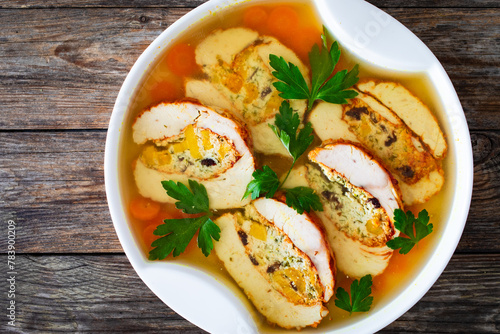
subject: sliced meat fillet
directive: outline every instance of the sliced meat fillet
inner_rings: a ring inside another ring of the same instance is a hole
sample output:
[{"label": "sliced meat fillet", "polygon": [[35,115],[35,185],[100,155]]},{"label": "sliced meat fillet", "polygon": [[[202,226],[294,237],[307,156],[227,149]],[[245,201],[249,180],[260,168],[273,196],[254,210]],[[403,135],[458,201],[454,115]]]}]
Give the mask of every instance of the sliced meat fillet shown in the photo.
[{"label": "sliced meat fillet", "polygon": [[207,106],[217,107],[228,111],[233,115],[238,113],[233,109],[233,106],[226,96],[219,92],[216,87],[207,80],[187,79],[185,82],[185,87],[186,97],[191,98],[197,99],[203,104]]},{"label": "sliced meat fillet", "polygon": [[328,311],[324,304],[324,292],[317,269],[307,254],[300,250],[286,233],[272,222],[267,220],[258,212],[253,204],[248,204],[244,212],[226,213],[215,221],[221,229],[221,238],[214,246],[215,252],[237,284],[241,287],[260,313],[271,323],[289,329],[293,328],[298,329],[308,326],[316,327],[323,317],[327,315]]},{"label": "sliced meat fillet", "polygon": [[252,202],[256,209],[261,215],[280,229],[290,238],[294,245],[307,255],[317,269],[324,292],[323,300],[327,302],[333,294],[334,283],[334,275],[335,267],[330,248],[322,231],[307,213],[301,214],[297,213],[294,209],[283,203],[275,199],[260,198]]},{"label": "sliced meat fillet", "polygon": [[[334,140],[341,139],[355,142],[359,141],[355,133],[351,132],[349,125],[343,117],[343,106],[338,104],[333,104],[325,102],[319,102],[309,115],[308,120],[312,123],[314,131],[322,141],[329,140]],[[358,94],[356,98],[364,102],[371,108],[381,116],[393,124],[402,124],[401,120],[389,109],[383,105],[371,96],[360,91],[355,90]]]},{"label": "sliced meat fillet", "polygon": [[201,42],[197,48],[195,54],[197,63],[205,67],[216,66],[221,61],[227,63],[231,63],[234,57],[234,55],[239,53],[257,40],[259,36],[258,32],[245,28],[230,28],[232,29],[223,30],[219,29],[214,31]]},{"label": "sliced meat fillet", "polygon": [[356,135],[349,130],[349,126],[342,118],[342,105],[328,103],[326,102],[319,102],[309,115],[308,119],[311,123],[316,135],[323,141],[331,139],[332,140],[342,139],[354,142],[358,142]]},{"label": "sliced meat fillet", "polygon": [[140,114],[133,125],[133,137],[137,144],[145,144],[134,168],[134,177],[140,194],[160,202],[175,202],[176,200],[168,196],[162,186],[160,181],[171,180],[187,184],[187,179],[193,179],[203,184],[207,189],[211,209],[223,209],[243,206],[248,203],[248,199],[242,200],[247,184],[251,181],[254,168],[254,159],[248,145],[248,136],[245,130],[238,122],[194,101],[182,101],[174,103],[162,103]]},{"label": "sliced meat fillet", "polygon": [[[286,150],[267,124],[274,122],[274,118],[283,100],[272,84],[276,81],[272,73],[273,69],[269,66],[269,54],[280,56],[297,65],[306,78],[308,78],[308,70],[294,53],[273,37],[265,36],[260,36],[254,31],[244,28],[233,28],[225,30],[216,30],[198,45],[196,49],[196,57],[198,64],[202,66],[204,72],[209,78],[205,81],[212,85],[220,94],[216,102],[213,95],[208,95],[203,90],[199,90],[200,86],[187,83],[186,90],[190,92],[191,96],[209,104],[219,105],[233,112],[247,124],[254,140],[255,149],[260,152],[268,154],[287,154]],[[306,108],[306,102],[302,100],[291,100],[291,106],[302,117]],[[223,42],[227,40],[238,40],[235,44]],[[227,108],[227,101],[231,103],[231,108]],[[239,42],[239,36],[243,36]]]},{"label": "sliced meat fillet", "polygon": [[[402,130],[392,131],[393,128],[405,129],[406,125],[395,113],[370,95],[358,91],[358,95],[354,101],[353,106],[357,104],[362,107],[366,107],[369,113],[359,112],[360,120],[359,122],[355,119],[347,122],[348,117],[343,116],[343,108],[350,108],[323,102],[319,103],[311,112],[308,119],[313,125],[314,131],[322,141],[342,139],[352,142],[361,142],[367,145],[371,153],[383,162],[391,170],[392,174],[399,184],[404,204],[408,206],[425,202],[441,190],[444,182],[444,173],[438,161],[430,162],[431,154],[423,153],[426,148],[421,144],[419,139],[409,130],[403,131],[405,139],[396,145],[392,134]],[[409,169],[403,161],[394,161],[392,154],[398,144],[401,151],[404,142],[411,150],[403,154],[408,157],[414,150],[418,156],[423,156],[423,160],[427,162],[428,169],[434,169],[425,174],[425,169],[420,168],[420,177],[418,181],[410,179],[408,183]],[[358,112],[351,112],[351,117],[357,118]],[[358,138],[363,134],[368,134],[368,138]],[[369,124],[361,124],[361,119]],[[355,128],[351,131],[349,123]],[[386,142],[390,144],[388,147],[384,146]],[[382,141],[383,145],[376,145]],[[402,175],[406,171],[407,176]],[[374,124],[375,120],[379,122]]]},{"label": "sliced meat fillet", "polygon": [[375,276],[383,272],[387,266],[393,251],[386,246],[387,241],[398,235],[399,231],[394,228],[393,213],[395,209],[402,208],[399,192],[390,175],[377,161],[359,147],[351,143],[339,141],[328,143],[309,152],[309,159],[317,165],[308,164],[306,177],[311,188],[315,190],[320,196],[324,211],[316,213],[323,223],[339,269],[349,276],[358,278],[368,274]]},{"label": "sliced meat fillet", "polygon": [[412,184],[417,182],[432,171],[438,168],[438,164],[432,155],[424,149],[418,137],[415,137],[410,129],[403,123],[396,124],[389,121],[374,110],[365,102],[361,99],[353,98],[348,105],[344,105],[342,118],[348,125],[350,130],[364,146],[368,148],[371,153],[376,154],[394,174],[399,176],[406,183]]},{"label": "sliced meat fillet", "polygon": [[429,199],[440,191],[444,184],[444,171],[440,168],[430,172],[428,175],[427,175],[420,179],[417,183],[411,184],[406,183],[401,180],[396,176],[395,177],[401,190],[403,202],[405,206],[409,206],[423,203],[427,202]]},{"label": "sliced meat fillet", "polygon": [[388,213],[392,213],[396,209],[402,207],[399,191],[389,172],[376,160],[360,146],[346,141],[334,141],[325,143],[321,146],[311,151],[308,156],[311,161],[319,165],[327,176],[339,175],[346,179],[353,185],[364,189],[377,198],[381,205]]},{"label": "sliced meat fillet", "polygon": [[[227,98],[221,93],[207,80],[188,80],[186,83],[186,93],[187,97],[193,98],[197,99],[205,105],[218,107],[227,110],[238,117],[241,117]],[[288,155],[288,152],[269,126],[269,124],[274,124],[274,118],[270,118],[261,123],[254,125],[249,124],[247,127],[253,140],[253,145],[256,151],[268,154],[273,154]],[[293,102],[292,104],[297,104],[297,102]]]},{"label": "sliced meat fillet", "polygon": [[362,91],[373,96],[396,113],[412,131],[416,133],[429,148],[431,152],[436,159],[441,159],[445,157],[447,149],[447,145],[445,137],[439,126],[438,121],[428,107],[417,97],[402,85],[398,83],[386,81],[367,80],[357,84],[357,88]]}]

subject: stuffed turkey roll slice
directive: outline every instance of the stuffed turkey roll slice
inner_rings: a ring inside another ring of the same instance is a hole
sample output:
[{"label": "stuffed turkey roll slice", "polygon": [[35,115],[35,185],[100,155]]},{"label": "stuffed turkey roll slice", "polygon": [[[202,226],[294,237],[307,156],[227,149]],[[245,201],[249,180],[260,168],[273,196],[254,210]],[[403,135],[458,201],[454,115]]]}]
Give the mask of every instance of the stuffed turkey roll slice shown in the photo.
[{"label": "stuffed turkey roll slice", "polygon": [[283,202],[273,199],[259,198],[252,203],[260,215],[280,229],[289,237],[294,244],[310,258],[318,272],[324,292],[324,301],[327,302],[333,294],[334,282],[334,275],[335,267],[329,246],[322,231],[307,213],[303,214],[298,213]]},{"label": "stuffed turkey roll slice", "polygon": [[[268,36],[261,36],[255,31],[245,28],[232,28],[224,30],[216,30],[202,41],[196,49],[196,61],[207,75],[207,79],[199,80],[192,79],[186,81],[185,86],[187,96],[198,99],[206,104],[214,105],[227,109],[244,121],[247,125],[254,141],[255,150],[262,153],[287,155],[289,154],[267,124],[273,124],[275,115],[278,111],[283,100],[272,84],[277,81],[272,74],[273,69],[269,66],[269,55],[273,54],[297,65],[299,69],[305,78],[309,77],[308,70],[293,51],[282,44],[275,38]],[[291,106],[302,118],[306,108],[305,100],[290,100]]]},{"label": "stuffed turkey roll slice", "polygon": [[400,84],[395,82],[374,80],[363,80],[357,84],[357,88],[363,92],[371,95],[388,107],[392,109],[397,116],[417,135],[419,136],[432,154],[437,159],[443,159],[447,151],[447,145],[445,137],[436,118],[431,111],[421,100]]},{"label": "stuffed turkey roll slice", "polygon": [[309,159],[318,166],[307,165],[306,177],[311,187],[319,194],[324,208],[324,212],[317,212],[325,227],[330,244],[337,260],[338,268],[349,276],[359,278],[367,274],[374,276],[383,273],[394,251],[386,246],[386,242],[400,234],[395,228],[393,220],[393,210],[402,207],[399,192],[390,175],[383,167],[368,154],[358,147],[350,143],[341,141],[328,143],[322,147],[316,148],[309,153]]},{"label": "stuffed turkey roll slice", "polygon": [[222,209],[245,206],[250,200],[242,200],[247,184],[251,181],[254,168],[254,160],[248,145],[249,138],[244,128],[237,122],[219,113],[214,109],[202,105],[195,101],[183,101],[172,103],[161,103],[144,112],[138,116],[133,126],[133,138],[136,143],[145,145],[135,165],[134,174],[137,186],[141,195],[160,202],[174,202],[175,200],[166,194],[160,181],[169,180],[186,183],[188,179],[193,179],[203,184],[207,190],[211,209]]},{"label": "stuffed turkey roll slice", "polygon": [[308,118],[312,123],[316,133],[323,141],[331,139],[342,139],[362,143],[370,152],[384,163],[399,183],[405,205],[411,205],[425,202],[442,188],[444,181],[444,173],[439,162],[431,153],[420,137],[415,134],[396,113],[369,94],[358,91],[358,96],[351,100],[349,104],[344,106],[319,103]]},{"label": "stuffed turkey roll slice", "polygon": [[264,315],[269,322],[285,328],[302,328],[308,326],[315,327],[328,312],[324,305],[329,299],[333,292],[335,268],[333,258],[321,231],[307,214],[300,215],[281,202],[273,199],[259,199],[246,206],[244,212],[228,213],[215,220],[221,230],[221,238],[214,246],[217,255],[224,264],[229,273],[250,299],[260,313]]}]

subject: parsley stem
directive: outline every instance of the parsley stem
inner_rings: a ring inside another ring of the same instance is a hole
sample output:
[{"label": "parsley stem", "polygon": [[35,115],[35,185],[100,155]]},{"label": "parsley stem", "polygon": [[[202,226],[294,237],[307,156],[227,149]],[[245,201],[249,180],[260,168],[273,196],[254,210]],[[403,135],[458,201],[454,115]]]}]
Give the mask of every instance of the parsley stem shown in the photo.
[{"label": "parsley stem", "polygon": [[312,86],[310,95],[307,101],[308,101],[307,112],[310,112],[313,108],[314,103],[316,100],[315,96],[316,97],[321,86],[322,87],[324,85],[324,81],[321,85],[316,87]]},{"label": "parsley stem", "polygon": [[308,112],[312,110],[312,106],[313,106],[315,100],[311,98],[309,99],[308,100],[308,105],[307,110]]},{"label": "parsley stem", "polygon": [[293,168],[296,162],[296,159],[294,159],[294,160],[286,175],[286,176],[278,188],[279,189],[283,186],[291,172],[291,171]]}]

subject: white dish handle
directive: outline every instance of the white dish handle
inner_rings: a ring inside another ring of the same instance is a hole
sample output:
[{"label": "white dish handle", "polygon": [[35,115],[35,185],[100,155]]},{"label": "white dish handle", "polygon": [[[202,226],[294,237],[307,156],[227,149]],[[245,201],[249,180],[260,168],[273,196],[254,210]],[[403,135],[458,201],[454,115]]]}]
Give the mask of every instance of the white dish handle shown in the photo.
[{"label": "white dish handle", "polygon": [[428,70],[436,60],[435,57],[425,44],[408,29],[388,14],[363,0],[314,0],[316,7],[327,29],[340,44],[351,53],[371,64],[390,70],[409,72],[419,72]]}]

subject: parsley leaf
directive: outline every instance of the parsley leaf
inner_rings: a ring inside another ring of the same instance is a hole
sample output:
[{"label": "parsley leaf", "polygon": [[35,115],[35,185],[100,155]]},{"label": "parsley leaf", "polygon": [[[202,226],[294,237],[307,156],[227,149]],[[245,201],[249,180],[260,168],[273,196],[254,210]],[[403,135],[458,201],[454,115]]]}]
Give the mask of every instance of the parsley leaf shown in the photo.
[{"label": "parsley leaf", "polygon": [[201,225],[197,241],[199,247],[201,248],[204,255],[208,256],[213,248],[213,243],[212,239],[219,241],[221,229],[209,218],[206,218],[208,219]]},{"label": "parsley leaf", "polygon": [[354,280],[350,286],[351,298],[347,291],[341,287],[338,288],[335,295],[336,298],[335,303],[336,306],[352,314],[352,312],[367,312],[370,308],[373,301],[373,297],[371,295],[372,279],[372,275],[367,275],[358,280]]},{"label": "parsley leaf", "polygon": [[287,149],[294,160],[294,162],[304,153],[313,141],[314,137],[312,134],[312,125],[309,121],[302,129],[298,131],[301,122],[298,113],[291,108],[288,101],[283,101],[279,109],[279,113],[275,117],[275,125],[269,125]]},{"label": "parsley leaf", "polygon": [[[267,199],[273,197],[276,191],[281,188],[287,179],[297,160],[304,153],[314,140],[312,125],[309,121],[300,129],[301,123],[298,113],[293,110],[286,99],[307,99],[309,112],[317,99],[332,103],[341,104],[347,103],[347,99],[357,96],[356,91],[347,89],[358,81],[358,65],[355,65],[351,71],[343,70],[334,74],[334,70],[340,58],[341,53],[338,43],[334,42],[328,50],[325,34],[322,34],[322,43],[321,47],[315,44],[309,54],[309,58],[311,70],[311,87],[309,88],[305,79],[297,66],[281,57],[271,54],[269,55],[270,65],[274,70],[272,73],[278,81],[273,83],[274,87],[280,92],[279,96],[284,99],[275,118],[274,125],[269,125],[294,160],[282,182],[280,183],[276,173],[268,166],[264,166],[262,170],[256,170],[253,174],[253,180],[248,184],[243,199],[251,194],[251,198],[256,199],[264,193]],[[322,212],[322,207],[319,197],[312,189],[305,187],[297,187],[292,189],[282,189],[285,194],[286,204],[301,214],[305,211],[309,212],[311,209]]]},{"label": "parsley leaf", "polygon": [[[253,180],[248,184],[243,199],[251,194],[251,198],[255,199],[262,195],[268,198],[272,198],[278,189],[280,189],[288,177],[298,158],[305,152],[314,140],[312,133],[312,126],[309,121],[303,128],[299,130],[301,123],[298,113],[293,110],[287,100],[283,101],[280,107],[279,112],[275,117],[274,125],[269,125],[276,135],[281,141],[293,158],[293,162],[282,182],[281,183],[276,173],[269,166],[264,165],[261,170],[257,170],[252,174]],[[301,215],[304,211],[308,212],[312,209],[318,211],[323,210],[319,197],[312,189],[305,187],[298,187],[290,189],[281,189],[285,194],[286,204],[294,209]]]},{"label": "parsley leaf", "polygon": [[311,209],[317,211],[323,211],[319,196],[311,188],[305,187],[297,187],[290,189],[286,189],[286,204],[296,210],[301,215],[304,211],[309,212]]},{"label": "parsley leaf", "polygon": [[264,165],[261,170],[257,169],[252,173],[253,179],[247,186],[247,188],[243,196],[245,199],[250,193],[252,199],[257,199],[262,193],[267,198],[273,197],[275,193],[278,189],[280,185],[280,182],[276,173],[268,166]]},{"label": "parsley leaf", "polygon": [[359,70],[358,65],[355,65],[351,71],[343,70],[338,72],[328,81],[322,86],[321,91],[317,93],[317,98],[326,102],[337,104],[344,104],[348,103],[347,99],[355,98],[358,94],[353,90],[346,90],[350,87],[357,83]]},{"label": "parsley leaf", "polygon": [[309,59],[311,70],[311,87],[310,90],[302,74],[296,65],[292,63],[287,63],[283,57],[279,57],[271,54],[269,57],[270,61],[270,65],[275,71],[271,72],[279,81],[272,84],[280,92],[279,96],[285,99],[308,99],[308,112],[312,109],[313,105],[316,100],[322,100],[330,103],[341,104],[347,103],[347,99],[357,96],[356,91],[347,89],[358,82],[359,67],[356,64],[351,71],[344,70],[340,71],[333,75],[334,70],[340,58],[341,52],[337,42],[334,42],[328,51],[325,34],[322,34],[322,44],[320,48],[316,43],[309,54]]},{"label": "parsley leaf", "polygon": [[280,96],[284,99],[308,99],[310,95],[308,86],[298,67],[291,62],[287,63],[283,57],[279,57],[270,53],[269,58],[271,67],[276,70],[271,73],[280,81],[273,83],[273,84],[276,89],[281,92]]},{"label": "parsley leaf", "polygon": [[179,200],[175,204],[177,208],[182,210],[186,213],[190,214],[205,213],[209,213],[209,203],[207,191],[203,185],[193,180],[188,180],[189,186],[192,190],[192,193],[185,185],[180,182],[176,183],[171,180],[167,181],[162,181],[162,187],[166,190],[168,195],[173,198]]},{"label": "parsley leaf", "polygon": [[170,180],[161,182],[168,195],[178,200],[175,205],[185,213],[192,214],[197,214],[204,213],[203,216],[193,218],[171,219],[164,220],[164,224],[159,225],[153,233],[162,237],[154,241],[151,246],[155,248],[150,251],[149,256],[149,260],[161,260],[165,258],[172,252],[174,257],[181,255],[198,230],[198,246],[202,251],[205,256],[208,256],[213,248],[213,243],[212,239],[219,241],[221,229],[209,218],[212,214],[209,209],[209,201],[206,189],[203,185],[193,180],[188,180],[190,189],[180,182],[176,183]]},{"label": "parsley leaf", "polygon": [[335,66],[339,61],[341,52],[336,41],[332,44],[329,53],[327,48],[325,35],[323,33],[321,49],[315,43],[309,54],[309,58],[311,69],[312,84],[311,91],[311,95],[314,96],[319,92],[321,87],[329,77],[333,74],[333,70]]},{"label": "parsley leaf", "polygon": [[407,211],[406,215],[402,209],[396,209],[394,212],[395,227],[407,236],[409,237],[397,237],[387,242],[388,247],[395,250],[398,249],[400,254],[406,254],[422,239],[428,235],[433,231],[433,224],[429,224],[429,219],[428,213],[425,209],[419,212],[417,219],[411,211]]}]

